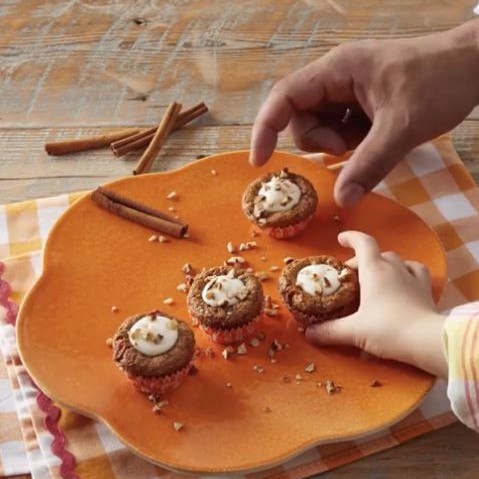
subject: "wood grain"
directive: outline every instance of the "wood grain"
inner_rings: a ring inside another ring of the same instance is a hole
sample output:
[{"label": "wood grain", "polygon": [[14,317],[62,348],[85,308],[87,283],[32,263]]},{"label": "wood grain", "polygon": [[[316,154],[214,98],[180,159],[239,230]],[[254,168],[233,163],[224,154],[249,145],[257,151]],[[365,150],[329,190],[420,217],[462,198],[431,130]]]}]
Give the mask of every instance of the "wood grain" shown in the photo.
[{"label": "wood grain", "polygon": [[[258,107],[275,81],[343,42],[371,38],[411,37],[450,28],[470,18],[477,0],[443,0],[432,2],[417,0],[272,0],[231,2],[218,0],[103,0],[31,1],[11,0],[0,7],[0,204],[92,188],[117,177],[129,174],[138,153],[118,160],[106,149],[60,158],[48,158],[43,150],[44,142],[75,136],[86,136],[128,126],[156,125],[170,100],[182,101],[186,108],[204,99],[212,111],[194,124],[173,134],[155,165],[156,170],[175,168],[198,157],[249,146],[250,128]],[[476,478],[479,452],[478,436],[461,425],[455,425],[325,474],[328,479],[350,478]],[[468,119],[454,131],[454,145],[474,177],[479,183],[479,112],[477,108]],[[296,151],[289,138],[282,138],[279,148]]]},{"label": "wood grain", "polygon": [[[120,159],[114,157],[108,148],[60,157],[48,157],[42,148],[46,140],[51,141],[61,138],[84,135],[98,134],[111,128],[94,128],[65,127],[61,128],[42,128],[28,129],[18,128],[0,129],[0,143],[2,150],[0,185],[0,203],[13,202],[28,198],[34,198],[93,188],[103,183],[125,175],[130,175],[135,162],[141,153],[137,152]],[[188,127],[173,133],[165,145],[154,166],[154,171],[163,171],[175,168],[194,160],[200,155],[210,155],[230,150],[248,149],[249,145],[251,125]],[[479,120],[467,120],[454,131],[454,142],[458,152],[475,179],[479,182]],[[290,138],[283,134],[278,147],[284,150],[298,153]]]}]

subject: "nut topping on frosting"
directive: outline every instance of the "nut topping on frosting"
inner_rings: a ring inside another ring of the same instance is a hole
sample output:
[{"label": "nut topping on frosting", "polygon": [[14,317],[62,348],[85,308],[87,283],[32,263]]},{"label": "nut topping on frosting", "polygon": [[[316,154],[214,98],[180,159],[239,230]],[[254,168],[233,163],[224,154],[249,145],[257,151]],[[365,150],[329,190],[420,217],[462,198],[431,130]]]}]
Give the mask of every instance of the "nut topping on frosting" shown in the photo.
[{"label": "nut topping on frosting", "polygon": [[265,214],[292,210],[295,205],[299,203],[301,196],[301,190],[294,182],[289,179],[288,171],[284,169],[277,175],[272,176],[270,180],[262,183],[255,200],[253,215],[257,218],[261,218]]},{"label": "nut topping on frosting", "polygon": [[234,277],[235,273],[234,269],[232,269],[225,275],[212,276],[203,289],[202,294],[203,301],[209,305],[215,307],[234,305],[243,300],[248,296],[248,290],[242,280]]},{"label": "nut topping on frosting", "polygon": [[301,269],[298,273],[296,283],[303,291],[313,296],[317,294],[327,296],[336,292],[339,288],[341,284],[341,279],[343,272],[340,273],[336,268],[326,264],[312,264]]},{"label": "nut topping on frosting", "polygon": [[178,338],[178,326],[175,320],[159,315],[154,314],[144,316],[134,323],[128,332],[129,340],[133,347],[141,353],[147,356],[155,356],[163,354],[171,349],[175,345]]}]

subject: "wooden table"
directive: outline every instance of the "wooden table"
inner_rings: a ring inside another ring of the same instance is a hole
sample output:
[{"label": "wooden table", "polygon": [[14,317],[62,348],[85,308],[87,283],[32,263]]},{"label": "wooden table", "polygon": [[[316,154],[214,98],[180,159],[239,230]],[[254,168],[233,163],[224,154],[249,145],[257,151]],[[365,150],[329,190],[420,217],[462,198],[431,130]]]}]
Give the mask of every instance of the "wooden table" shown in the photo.
[{"label": "wooden table", "polygon": [[[39,1],[10,0],[0,6],[1,50],[0,75],[0,203],[4,203],[91,188],[109,180],[130,173],[135,155],[123,160],[114,159],[107,149],[61,158],[48,158],[42,149],[45,141],[110,130],[127,125],[149,125],[157,123],[168,102],[179,99],[187,107],[202,99],[211,107],[211,113],[191,127],[175,132],[154,167],[158,170],[174,168],[202,155],[248,147],[251,125],[258,107],[275,81],[291,71],[313,60],[340,42],[369,38],[410,37],[450,28],[470,18],[477,0],[443,0],[432,2],[417,0],[251,0],[233,1],[207,0],[129,1],[125,0]],[[323,475],[328,478],[367,477],[476,478],[479,437],[458,424]],[[473,115],[453,132],[456,148],[475,178],[479,181],[479,114]],[[295,151],[289,139],[282,138],[280,148]]]}]

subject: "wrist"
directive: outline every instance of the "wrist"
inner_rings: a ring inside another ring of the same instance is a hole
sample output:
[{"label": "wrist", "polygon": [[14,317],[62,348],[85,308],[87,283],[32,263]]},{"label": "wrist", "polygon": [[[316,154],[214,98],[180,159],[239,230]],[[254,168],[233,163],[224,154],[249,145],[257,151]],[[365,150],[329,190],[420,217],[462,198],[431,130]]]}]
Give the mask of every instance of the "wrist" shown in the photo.
[{"label": "wrist", "polygon": [[447,362],[443,350],[443,332],[445,317],[434,311],[423,313],[423,315],[408,329],[405,340],[408,347],[408,353],[404,361],[439,377],[446,378],[448,371]]}]

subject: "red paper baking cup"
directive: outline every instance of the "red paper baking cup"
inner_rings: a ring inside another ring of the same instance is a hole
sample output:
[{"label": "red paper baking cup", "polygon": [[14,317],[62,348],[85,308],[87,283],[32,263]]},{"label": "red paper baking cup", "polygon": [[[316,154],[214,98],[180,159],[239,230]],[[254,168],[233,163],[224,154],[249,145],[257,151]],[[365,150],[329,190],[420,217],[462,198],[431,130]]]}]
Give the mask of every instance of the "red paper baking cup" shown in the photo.
[{"label": "red paper baking cup", "polygon": [[294,224],[283,227],[266,227],[262,229],[269,235],[277,239],[288,239],[293,237],[304,231],[309,223],[313,217],[313,214],[304,220]]},{"label": "red paper baking cup", "polygon": [[257,324],[261,316],[259,315],[244,326],[228,329],[214,328],[200,324],[200,328],[207,334],[208,334],[213,341],[220,344],[230,344],[242,342],[244,341],[256,333],[257,329]]},{"label": "red paper baking cup", "polygon": [[128,377],[137,389],[146,394],[155,394],[162,395],[179,387],[189,374],[189,372],[193,365],[193,361],[187,364],[187,365],[177,372],[166,376],[152,376],[150,377],[142,376],[126,373]]}]

